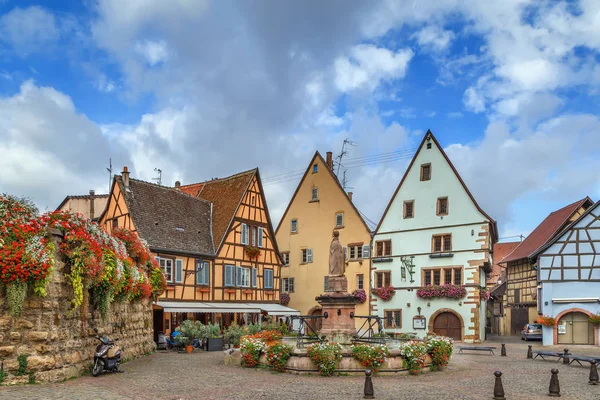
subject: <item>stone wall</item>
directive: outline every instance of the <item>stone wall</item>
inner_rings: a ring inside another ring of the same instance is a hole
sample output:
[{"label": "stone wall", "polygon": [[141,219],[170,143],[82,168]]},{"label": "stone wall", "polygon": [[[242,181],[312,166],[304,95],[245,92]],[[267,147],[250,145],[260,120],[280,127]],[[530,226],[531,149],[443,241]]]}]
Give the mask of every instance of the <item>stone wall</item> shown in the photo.
[{"label": "stone wall", "polygon": [[[13,318],[8,311],[4,289],[0,295],[0,360],[7,375],[2,384],[26,383],[33,379],[37,382],[56,382],[81,375],[92,364],[94,350],[99,342],[94,336],[93,328],[97,327],[101,334],[105,334],[112,339],[120,338],[118,344],[122,350],[122,358],[126,360],[138,357],[155,349],[153,338],[153,319],[152,306],[149,300],[133,302],[113,302],[106,321],[102,321],[99,313],[89,304],[86,321],[82,322],[80,310],[70,314],[73,291],[65,276],[65,265],[58,257],[47,289],[47,297],[36,297],[30,289],[24,305],[22,315],[18,318]],[[25,376],[16,376],[19,366],[17,356],[28,354]],[[57,248],[61,240],[59,235],[52,234]]]}]

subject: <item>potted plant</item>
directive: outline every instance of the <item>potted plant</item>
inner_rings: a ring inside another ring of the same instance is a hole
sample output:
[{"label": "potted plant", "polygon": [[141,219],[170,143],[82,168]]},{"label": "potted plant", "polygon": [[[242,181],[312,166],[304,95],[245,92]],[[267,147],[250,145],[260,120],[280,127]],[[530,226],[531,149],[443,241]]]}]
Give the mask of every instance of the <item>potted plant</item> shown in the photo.
[{"label": "potted plant", "polygon": [[200,336],[200,327],[201,323],[190,320],[184,320],[181,324],[176,330],[181,333],[175,337],[176,341],[186,347],[186,353],[190,353],[194,350],[192,344],[194,339],[198,339]]},{"label": "potted plant", "polygon": [[246,333],[245,329],[233,322],[224,332],[224,337],[227,342],[235,348],[239,348],[240,346],[241,337],[245,335]]},{"label": "potted plant", "polygon": [[221,327],[217,324],[207,324],[206,327],[206,336],[207,342],[206,351],[219,351],[223,350],[224,346],[224,339],[221,333]]}]

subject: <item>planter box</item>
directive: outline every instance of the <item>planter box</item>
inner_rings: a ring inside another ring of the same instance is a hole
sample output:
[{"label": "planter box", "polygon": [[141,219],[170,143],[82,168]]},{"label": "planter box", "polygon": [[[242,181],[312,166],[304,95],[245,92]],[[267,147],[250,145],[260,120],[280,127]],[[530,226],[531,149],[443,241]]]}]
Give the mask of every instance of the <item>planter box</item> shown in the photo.
[{"label": "planter box", "polygon": [[207,345],[206,350],[209,351],[222,351],[224,347],[224,338],[220,337],[222,338],[208,338],[207,341]]}]

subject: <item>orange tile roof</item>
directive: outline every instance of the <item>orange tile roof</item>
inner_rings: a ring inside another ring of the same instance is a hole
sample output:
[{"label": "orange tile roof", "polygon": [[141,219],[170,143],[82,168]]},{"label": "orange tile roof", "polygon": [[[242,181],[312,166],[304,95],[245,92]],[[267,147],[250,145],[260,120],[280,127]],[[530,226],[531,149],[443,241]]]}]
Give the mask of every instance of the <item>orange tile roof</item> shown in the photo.
[{"label": "orange tile roof", "polygon": [[505,274],[505,269],[499,264],[499,260],[500,261],[515,250],[522,242],[507,242],[503,243],[498,243],[494,244],[493,250],[494,262],[493,268],[490,279],[486,281],[487,285],[495,285],[501,277]]},{"label": "orange tile roof", "polygon": [[213,217],[212,230],[215,247],[218,251],[239,205],[252,179],[256,173],[258,169],[253,169],[248,171],[243,172],[224,178],[193,184],[182,186],[180,188],[183,192],[207,201],[213,203]]},{"label": "orange tile roof", "polygon": [[503,259],[498,262],[505,263],[522,259],[527,258],[535,252],[539,248],[558,234],[569,222],[574,213],[587,203],[588,207],[593,203],[588,196],[551,213],[536,228],[515,250]]}]

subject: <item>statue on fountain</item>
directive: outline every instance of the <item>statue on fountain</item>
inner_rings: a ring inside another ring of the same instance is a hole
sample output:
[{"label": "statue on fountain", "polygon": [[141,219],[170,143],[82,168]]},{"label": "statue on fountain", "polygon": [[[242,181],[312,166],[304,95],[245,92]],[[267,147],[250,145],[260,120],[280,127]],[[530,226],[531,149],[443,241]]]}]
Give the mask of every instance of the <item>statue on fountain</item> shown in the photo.
[{"label": "statue on fountain", "polygon": [[345,264],[343,247],[339,242],[339,233],[336,229],[333,232],[333,238],[330,246],[329,257],[329,277],[337,277],[344,276],[345,270]]}]

